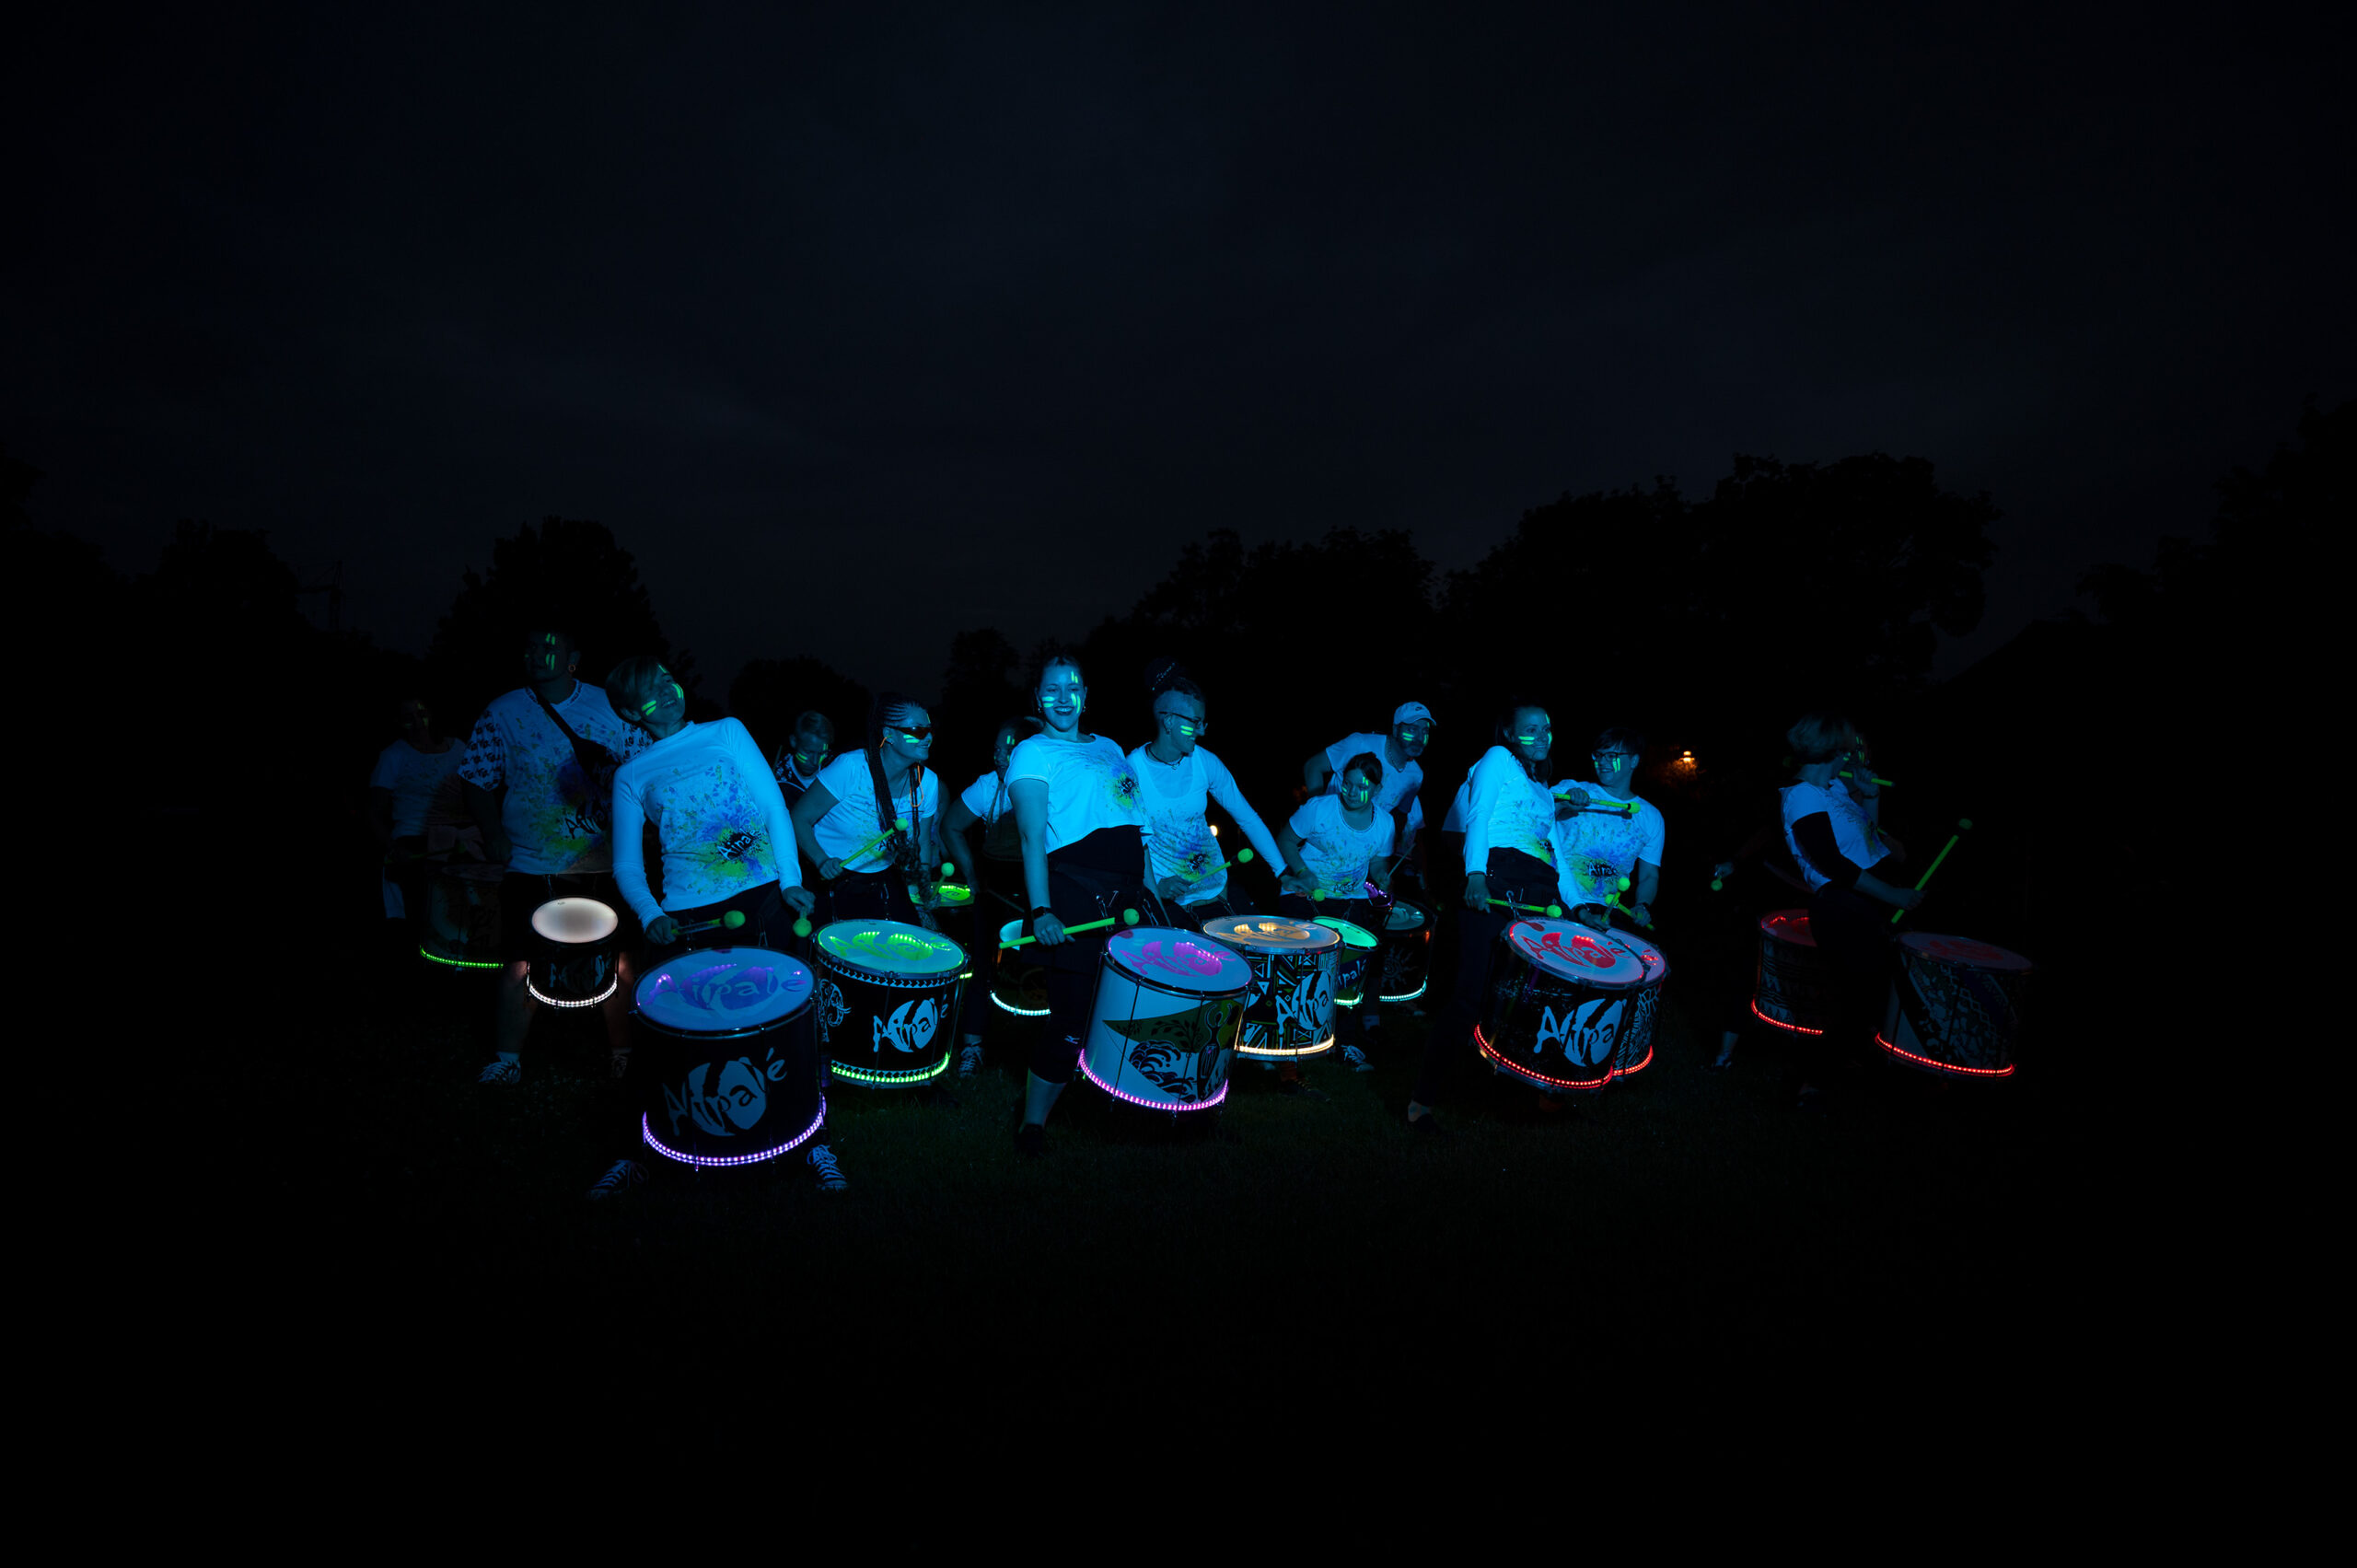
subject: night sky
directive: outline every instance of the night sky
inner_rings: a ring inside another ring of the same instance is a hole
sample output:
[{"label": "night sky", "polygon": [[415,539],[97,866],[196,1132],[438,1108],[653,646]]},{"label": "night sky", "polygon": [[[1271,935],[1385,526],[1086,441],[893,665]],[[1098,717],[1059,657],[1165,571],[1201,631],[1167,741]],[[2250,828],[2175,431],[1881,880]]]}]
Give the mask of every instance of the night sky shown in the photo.
[{"label": "night sky", "polygon": [[[2057,22],[2055,9],[1603,7],[1283,11],[840,7],[832,18],[575,6],[205,10],[174,21],[114,15],[16,40],[6,100],[9,238],[0,249],[0,441],[42,470],[34,520],[102,541],[119,568],[148,570],[178,517],[259,528],[307,572],[344,562],[347,623],[414,652],[493,538],[552,513],[604,521],[638,557],[668,633],[696,650],[714,695],[745,658],[811,653],[871,683],[932,688],[957,628],[1074,636],[1132,602],[1206,528],[1306,540],[1338,525],[1409,528],[1445,568],[1470,565],[1534,504],[1667,475],[1705,495],[1738,450],[1805,462],[1877,449],[1933,459],[1949,488],[1990,491],[2005,513],[1983,629],[1943,653],[1947,671],[2070,602],[2081,572],[2203,526],[2217,477],[2290,437],[2303,399],[2357,395],[2347,53],[2297,24],[2230,16]],[[1348,606],[1305,605],[1305,627],[1349,625]]]}]

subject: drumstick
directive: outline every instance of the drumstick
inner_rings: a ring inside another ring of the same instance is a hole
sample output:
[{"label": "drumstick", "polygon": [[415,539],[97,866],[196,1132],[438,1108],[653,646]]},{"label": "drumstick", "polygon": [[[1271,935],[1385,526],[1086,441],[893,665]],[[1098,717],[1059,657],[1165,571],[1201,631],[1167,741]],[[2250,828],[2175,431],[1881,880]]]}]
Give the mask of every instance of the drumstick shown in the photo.
[{"label": "drumstick", "polygon": [[1488,900],[1492,906],[1504,907],[1520,912],[1544,915],[1550,918],[1560,918],[1562,914],[1562,907],[1557,904],[1543,906],[1525,905],[1500,899],[1492,898]]},{"label": "drumstick", "polygon": [[[1959,841],[1963,831],[1971,830],[1972,824],[1970,819],[1959,819],[1957,825],[1958,831],[1952,835],[1915,885],[1917,891],[1924,889],[1933,874]],[[1909,912],[1902,909],[1894,911],[1890,923],[1896,923]]]},{"label": "drumstick", "polygon": [[[1109,917],[1097,921],[1064,927],[1066,935],[1075,935],[1120,923],[1134,926],[1141,917],[1135,909],[1123,910],[1120,918]],[[1012,947],[1029,944],[1039,940],[1036,935],[1028,935],[1005,942],[1002,946]]]},{"label": "drumstick", "polygon": [[846,866],[867,853],[891,836],[894,832],[906,830],[909,825],[907,819],[897,819],[892,826],[886,828],[854,849],[848,854],[842,857],[842,864]]},{"label": "drumstick", "polygon": [[1249,863],[1254,857],[1254,852],[1248,847],[1240,850],[1236,856],[1215,867],[1192,875],[1182,871],[1177,874],[1190,882],[1198,882],[1240,863]]},{"label": "drumstick", "polygon": [[693,935],[716,929],[737,930],[745,923],[746,917],[740,911],[729,910],[721,916],[714,919],[680,926],[679,931],[681,935]]},{"label": "drumstick", "polygon": [[[1868,774],[1869,781],[1878,787],[1893,787],[1893,781],[1884,778]],[[1839,776],[1846,780],[1857,776],[1848,770],[1842,770]]]}]

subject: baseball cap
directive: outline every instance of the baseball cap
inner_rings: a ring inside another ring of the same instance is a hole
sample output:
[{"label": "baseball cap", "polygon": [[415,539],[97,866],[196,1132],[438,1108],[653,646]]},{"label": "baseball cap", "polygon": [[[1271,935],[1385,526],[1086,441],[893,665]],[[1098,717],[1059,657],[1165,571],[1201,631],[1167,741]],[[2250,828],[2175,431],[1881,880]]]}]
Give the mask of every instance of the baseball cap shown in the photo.
[{"label": "baseball cap", "polygon": [[1435,724],[1430,710],[1422,703],[1411,702],[1399,706],[1393,714],[1392,722],[1395,726],[1415,720],[1421,720],[1428,724]]}]

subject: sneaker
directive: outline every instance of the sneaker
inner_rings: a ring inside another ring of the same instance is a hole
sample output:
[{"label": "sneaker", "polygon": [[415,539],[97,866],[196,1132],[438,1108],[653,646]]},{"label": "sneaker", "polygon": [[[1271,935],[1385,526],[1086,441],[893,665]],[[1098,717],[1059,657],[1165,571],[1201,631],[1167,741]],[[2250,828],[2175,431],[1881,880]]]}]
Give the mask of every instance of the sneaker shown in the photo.
[{"label": "sneaker", "polygon": [[477,1080],[478,1084],[501,1086],[513,1086],[520,1081],[520,1063],[501,1058],[495,1058],[483,1067]]},{"label": "sneaker", "polygon": [[970,1044],[961,1047],[957,1072],[959,1078],[971,1077],[981,1069],[983,1060],[983,1047],[980,1044]]},{"label": "sneaker", "polygon": [[1286,1078],[1280,1081],[1280,1092],[1286,1097],[1314,1102],[1328,1102],[1330,1098],[1301,1078]]},{"label": "sneaker", "polygon": [[1370,1072],[1375,1070],[1375,1064],[1359,1045],[1344,1044],[1341,1049],[1342,1057],[1355,1072]]},{"label": "sneaker", "polygon": [[838,1160],[827,1144],[818,1144],[809,1148],[806,1160],[813,1173],[818,1190],[823,1192],[838,1192],[847,1190],[849,1182],[842,1173]]},{"label": "sneaker", "polygon": [[646,1167],[631,1159],[622,1159],[614,1163],[586,1194],[588,1200],[594,1202],[604,1200],[643,1184],[649,1179]]},{"label": "sneaker", "polygon": [[1015,1136],[1015,1143],[1018,1153],[1027,1158],[1043,1158],[1050,1153],[1044,1127],[1039,1124],[1027,1123],[1018,1127]]},{"label": "sneaker", "polygon": [[617,1081],[625,1080],[632,1052],[629,1049],[610,1051],[610,1063],[612,1078]]}]

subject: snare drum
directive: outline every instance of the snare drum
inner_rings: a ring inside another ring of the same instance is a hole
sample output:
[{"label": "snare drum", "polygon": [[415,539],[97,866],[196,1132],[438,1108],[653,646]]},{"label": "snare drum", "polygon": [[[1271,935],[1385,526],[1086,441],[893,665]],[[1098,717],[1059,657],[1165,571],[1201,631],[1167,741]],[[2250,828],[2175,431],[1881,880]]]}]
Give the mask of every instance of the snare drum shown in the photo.
[{"label": "snare drum", "polygon": [[1090,1081],[1117,1098],[1158,1110],[1185,1111],[1213,1108],[1225,1098],[1230,1063],[1256,986],[1252,967],[1234,951],[1196,933],[1169,928],[1140,927],[1120,932],[1108,941],[1100,959],[1098,983],[1080,1067]]},{"label": "snare drum", "polygon": [[539,950],[528,969],[527,984],[531,996],[544,1004],[563,1009],[595,1005],[611,996],[620,982],[615,959],[620,920],[612,908],[600,900],[584,897],[564,897],[547,901],[535,910],[530,922]]},{"label": "snare drum", "polygon": [[1316,923],[1338,932],[1343,943],[1337,960],[1334,993],[1335,1005],[1346,1008],[1357,1008],[1364,999],[1366,980],[1379,943],[1374,933],[1351,922],[1333,917],[1318,917]]},{"label": "snare drum", "polygon": [[812,977],[807,967],[790,958],[757,947],[694,951],[666,960],[639,980],[633,993],[638,1053],[632,1074],[650,1086],[642,1121],[643,1140],[656,1153],[680,1163],[706,1167],[747,1165],[782,1155],[808,1140],[823,1122],[825,1107],[819,1085],[819,1047],[811,1010]]},{"label": "snare drum", "polygon": [[1650,1064],[1653,1057],[1661,987],[1670,972],[1670,967],[1659,946],[1641,935],[1624,931],[1610,932],[1608,939],[1632,955],[1644,969],[1644,977],[1629,997],[1630,1005],[1613,1065],[1615,1077],[1629,1077]]},{"label": "snare drum", "polygon": [[1337,962],[1343,944],[1339,933],[1321,925],[1272,915],[1252,914],[1208,920],[1201,931],[1233,949],[1251,967],[1255,992],[1246,1016],[1238,1049],[1244,1055],[1261,1058],[1304,1058],[1326,1051],[1335,1045],[1333,1008]]},{"label": "snare drum", "polygon": [[1898,941],[1899,965],[1876,1044],[1902,1063],[1943,1075],[1985,1079],[2008,1077],[2014,1072],[2012,1051],[2019,1032],[2023,994],[2033,964],[2015,953],[1968,938],[1917,932],[1906,935]]},{"label": "snare drum", "polygon": [[1380,1003],[1409,1003],[1421,997],[1427,989],[1433,923],[1429,911],[1404,899],[1398,899],[1386,913],[1378,955],[1376,993]]},{"label": "snare drum", "polygon": [[1646,964],[1631,945],[1566,919],[1527,917],[1513,921],[1500,935],[1492,969],[1492,981],[1475,1038],[1483,1053],[1503,1069],[1550,1089],[1600,1089],[1623,1070],[1624,1039],[1633,1023],[1651,1028],[1650,993]]},{"label": "snare drum", "polygon": [[487,970],[500,967],[500,889],[505,867],[480,862],[452,861],[435,866],[430,881],[427,922],[419,950],[424,958],[453,968]]},{"label": "snare drum", "polygon": [[915,926],[884,920],[863,919],[830,923],[812,939],[818,964],[817,1007],[820,1034],[835,1075],[872,1086],[912,1086],[926,1084],[945,1071],[950,1060],[966,963],[965,950],[950,937]]},{"label": "snare drum", "polygon": [[1805,908],[1771,912],[1759,919],[1759,957],[1752,1011],[1764,1021],[1791,1034],[1821,1035],[1830,1026],[1840,978],[1833,965],[1816,946]]}]

